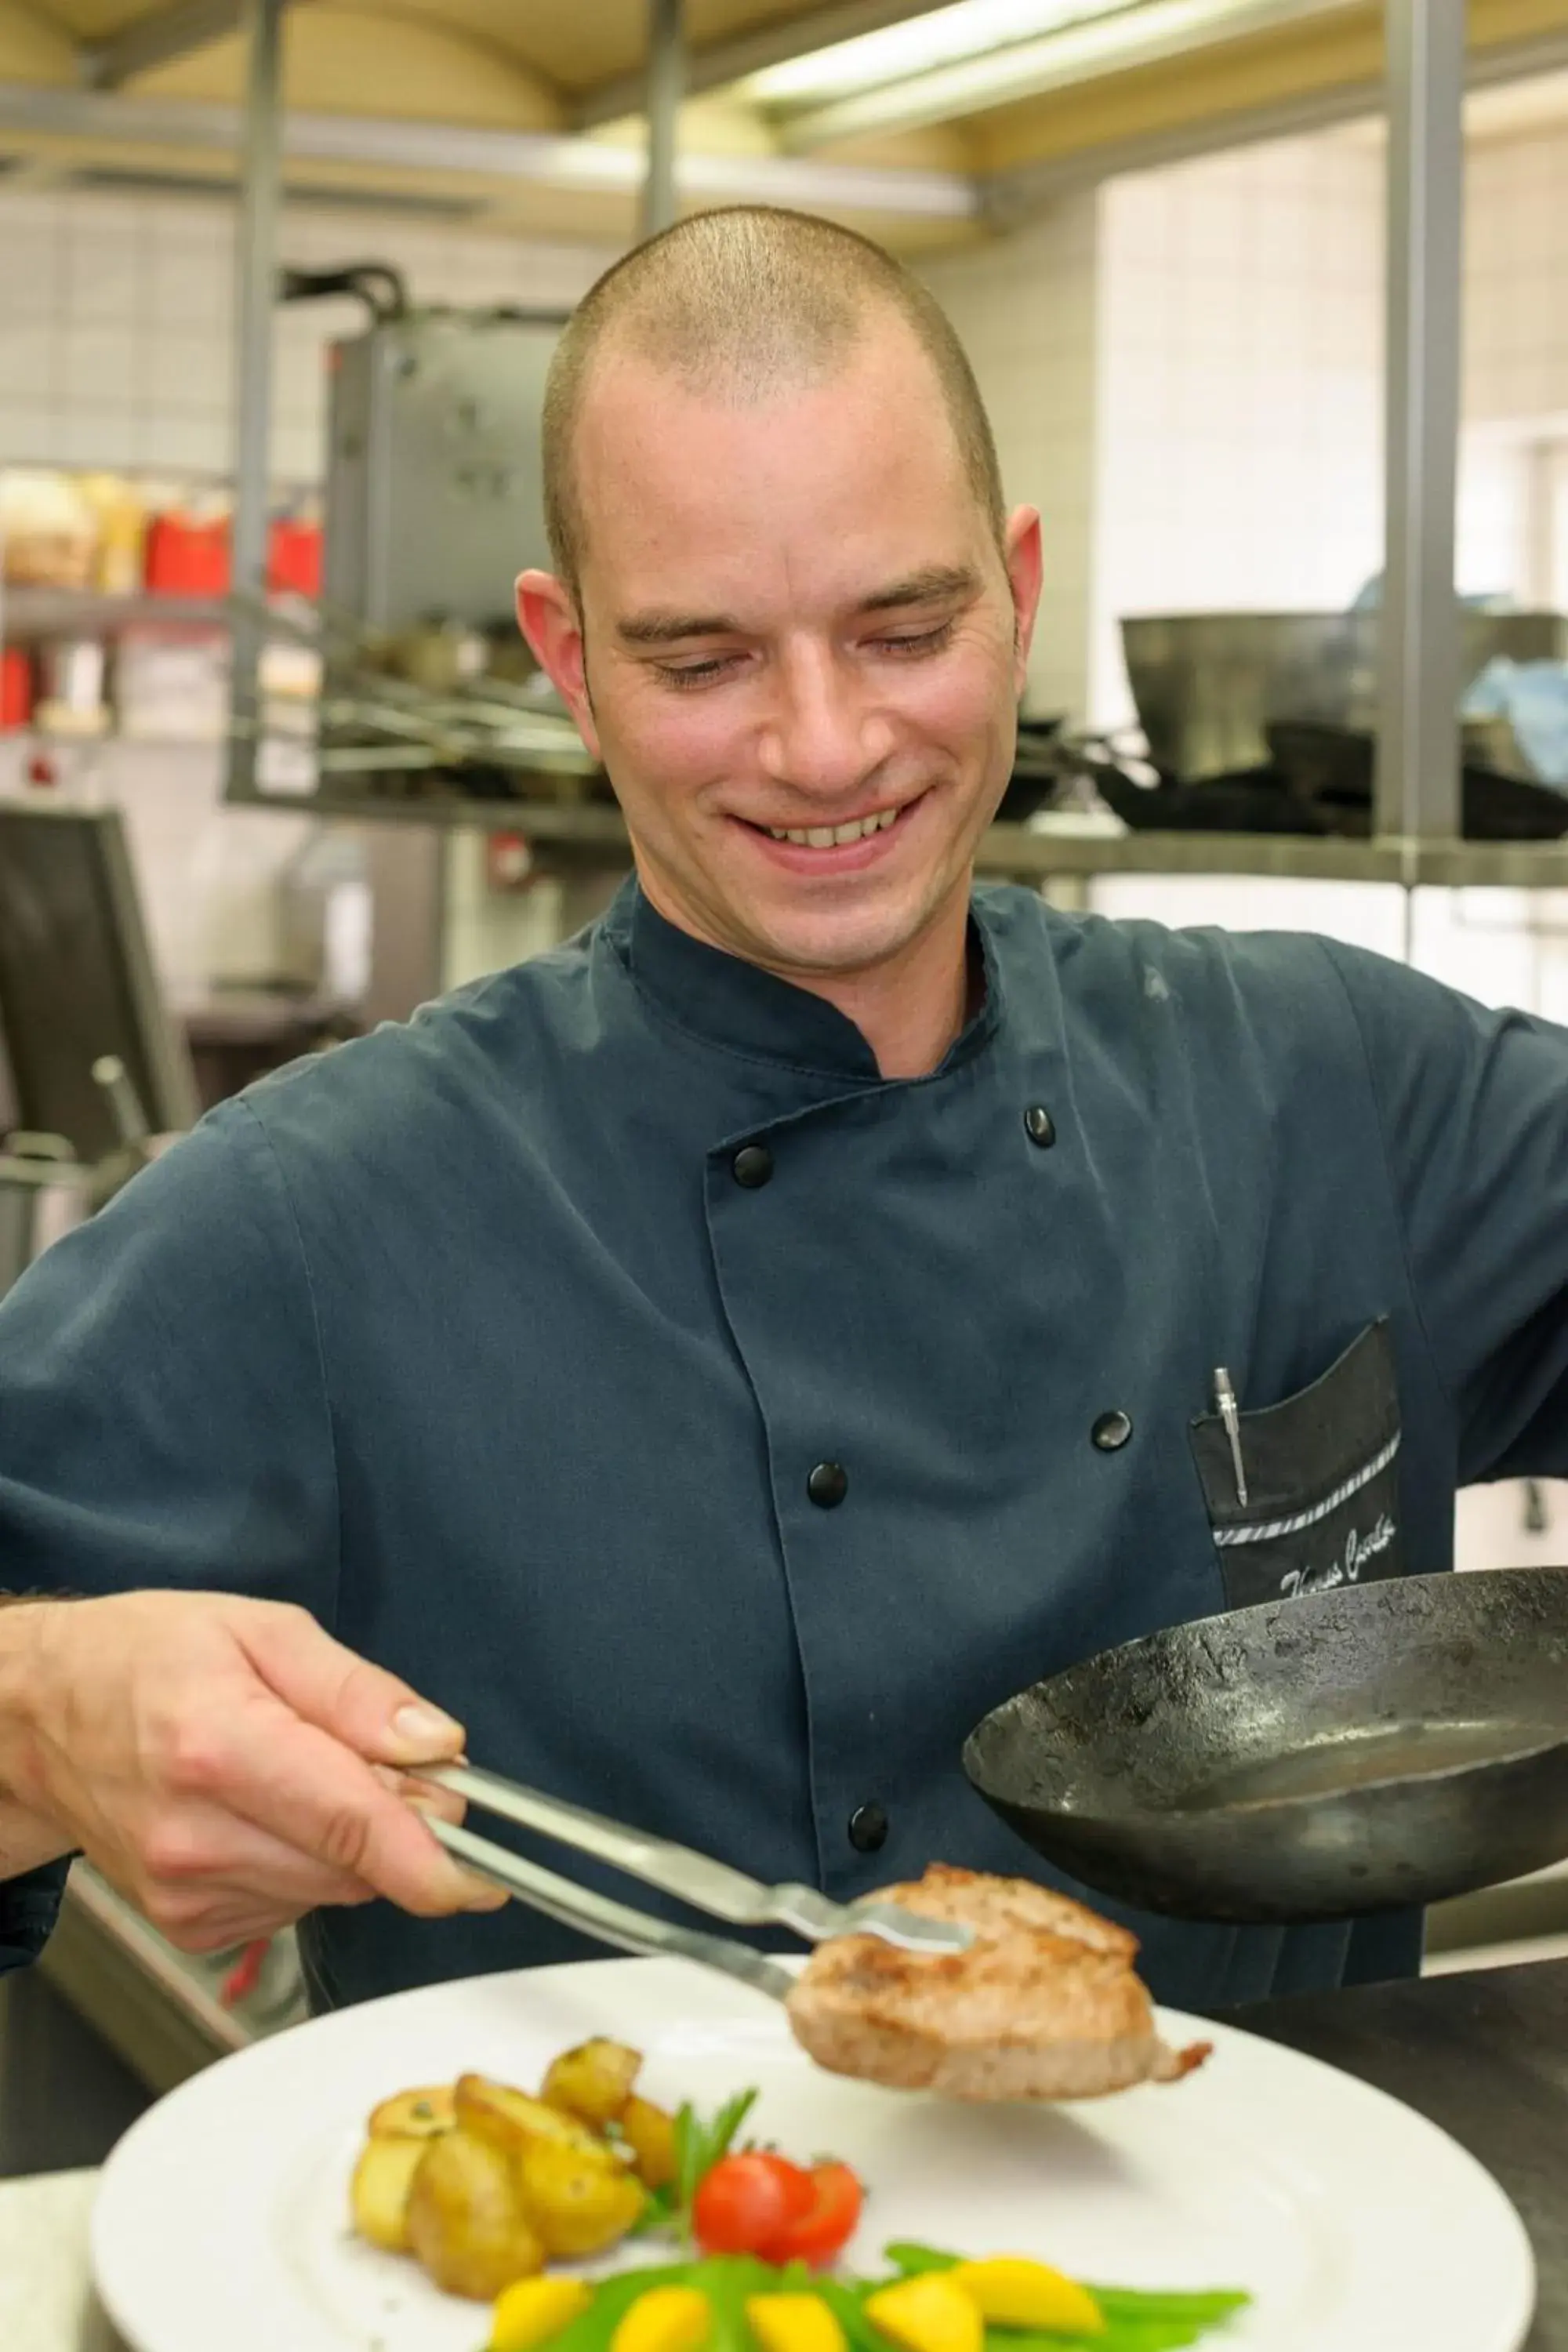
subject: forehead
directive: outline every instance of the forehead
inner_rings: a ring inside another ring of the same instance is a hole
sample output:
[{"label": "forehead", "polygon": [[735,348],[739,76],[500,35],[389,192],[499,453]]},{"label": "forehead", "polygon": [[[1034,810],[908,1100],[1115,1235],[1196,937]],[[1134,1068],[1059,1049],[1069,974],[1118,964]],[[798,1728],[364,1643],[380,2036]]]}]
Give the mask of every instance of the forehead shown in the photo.
[{"label": "forehead", "polygon": [[780,383],[752,398],[722,383],[696,384],[632,352],[606,351],[592,369],[580,415],[575,446],[585,592],[676,593],[686,580],[697,590],[821,576],[826,572],[896,572],[940,558],[964,559],[987,534],[933,365],[901,320],[871,329],[834,366]]}]

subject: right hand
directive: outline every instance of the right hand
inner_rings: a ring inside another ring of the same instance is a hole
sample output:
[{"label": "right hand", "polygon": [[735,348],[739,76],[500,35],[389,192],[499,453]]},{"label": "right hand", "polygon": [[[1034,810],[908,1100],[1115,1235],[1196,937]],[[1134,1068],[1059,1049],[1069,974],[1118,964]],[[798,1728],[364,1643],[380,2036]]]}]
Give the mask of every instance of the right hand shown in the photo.
[{"label": "right hand", "polygon": [[460,1755],[464,1730],[398,1679],[339,1644],[301,1608],[216,1594],[150,1591],[87,1601],[25,1602],[0,1612],[0,1786],[27,1814],[55,1829],[61,1851],[78,1850],[174,1945],[192,1953],[218,1950],[268,1936],[320,1905],[360,1905],[379,1895],[424,1917],[500,1906],[505,1895],[457,1866],[420,1819],[421,1804],[458,1819],[461,1804],[418,1783],[411,1769]]}]

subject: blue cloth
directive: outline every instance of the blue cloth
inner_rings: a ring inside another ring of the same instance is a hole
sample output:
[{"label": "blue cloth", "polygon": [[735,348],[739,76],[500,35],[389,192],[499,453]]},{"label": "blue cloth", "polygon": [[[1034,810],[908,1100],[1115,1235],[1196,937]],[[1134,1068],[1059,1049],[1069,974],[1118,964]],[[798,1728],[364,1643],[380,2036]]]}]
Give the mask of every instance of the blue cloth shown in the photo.
[{"label": "blue cloth", "polygon": [[1543,659],[1521,662],[1501,656],[1494,657],[1471,683],[1465,698],[1466,716],[1506,718],[1517,740],[1539,780],[1560,789],[1568,789],[1568,663]]},{"label": "blue cloth", "polygon": [[[984,1006],[931,1076],[884,1083],[858,1031],[825,1003],[672,929],[630,886],[591,934],[247,1090],[42,1259],[0,1308],[0,1559],[12,1589],[218,1588],[290,1601],[466,1720],[477,1760],[744,1865],[847,1897],[941,1860],[1049,1875],[965,1785],[963,1737],[1004,1696],[1107,1644],[1224,1607],[1222,1577],[1188,1435],[1223,1362],[1249,1410],[1307,1388],[1374,1318],[1390,1318],[1404,1423],[1400,1500],[1407,1569],[1449,1567],[1455,1486],[1506,1474],[1568,1474],[1568,1034],[1482,1008],[1392,963],[1310,939],[1189,934],[1054,913],[1023,890],[976,895]],[[1415,1967],[1418,1919],[1285,1932],[1134,1918],[1155,1993],[1194,2009]],[[378,1905],[315,1916],[304,1939],[317,2000],[345,2001],[417,1982],[582,1954],[573,1937],[521,1910],[424,1923]],[[0,1946],[32,1947],[47,1877],[0,1894]],[[885,1849],[858,1853],[847,1825],[868,1803],[887,1809]],[[830,1459],[848,1476],[837,1508],[812,1502],[808,1474]],[[772,1152],[771,1181],[738,1182],[733,1155],[750,1142]],[[1099,1451],[1090,1426],[1112,1409],[1131,1417],[1130,1443]],[[1025,1127],[1029,1107],[1047,1108],[1057,1139],[1041,1150]]]}]

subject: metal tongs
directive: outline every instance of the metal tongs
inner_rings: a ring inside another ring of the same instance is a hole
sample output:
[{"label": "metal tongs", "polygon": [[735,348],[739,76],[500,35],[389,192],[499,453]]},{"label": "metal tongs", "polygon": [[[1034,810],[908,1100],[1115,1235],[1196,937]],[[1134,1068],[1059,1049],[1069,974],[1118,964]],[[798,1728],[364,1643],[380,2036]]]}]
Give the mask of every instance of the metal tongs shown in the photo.
[{"label": "metal tongs", "polygon": [[[870,1934],[901,1948],[934,1957],[964,1951],[973,1938],[963,1925],[925,1918],[873,1897],[841,1906],[805,1885],[767,1885],[720,1862],[464,1763],[408,1769],[411,1778],[442,1789],[518,1825],[575,1848],[721,1919],[749,1927],[777,1924],[814,1942],[851,1933]],[[795,1981],[792,1971],[744,1945],[645,1914],[592,1892],[461,1827],[427,1815],[428,1827],[446,1850],[469,1869],[548,1917],[612,1946],[638,1954],[677,1956],[724,1972],[779,2000],[785,1998]]]}]

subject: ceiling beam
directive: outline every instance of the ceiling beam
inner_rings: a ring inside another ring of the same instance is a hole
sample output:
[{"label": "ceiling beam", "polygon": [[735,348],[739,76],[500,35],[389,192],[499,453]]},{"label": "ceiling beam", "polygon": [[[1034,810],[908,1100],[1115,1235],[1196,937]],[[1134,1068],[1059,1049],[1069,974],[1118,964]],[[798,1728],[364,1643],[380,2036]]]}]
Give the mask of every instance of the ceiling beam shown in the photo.
[{"label": "ceiling beam", "polygon": [[[1033,218],[1064,195],[1122,174],[1145,172],[1272,140],[1300,136],[1385,115],[1387,93],[1384,79],[1357,79],[1288,97],[1012,166],[992,174],[984,184],[988,216],[995,228],[1005,231]],[[1467,88],[1478,92],[1568,69],[1568,31],[1473,50],[1468,63]]]},{"label": "ceiling beam", "polygon": [[[493,131],[428,121],[383,120],[291,110],[283,119],[281,135],[285,158],[384,168],[394,182],[400,172],[441,173],[568,190],[635,194],[643,184],[645,159],[635,148],[542,132]],[[687,153],[677,159],[677,184],[686,197],[714,203],[764,202],[801,207],[952,221],[980,220],[984,207],[978,184],[963,175],[937,171],[845,165],[773,156]],[[0,133],[225,155],[236,155],[240,141],[241,110],[232,105],[0,83]]]},{"label": "ceiling beam", "polygon": [[[951,0],[832,0],[797,16],[687,51],[687,95],[721,89],[773,66],[930,13]],[[574,127],[584,131],[644,111],[647,77],[639,70],[616,76],[582,94],[571,113]]]},{"label": "ceiling beam", "polygon": [[171,5],[130,23],[100,42],[84,45],[81,54],[84,79],[90,89],[118,89],[136,78],[213,44],[239,28],[244,11],[244,0],[173,0]]}]

